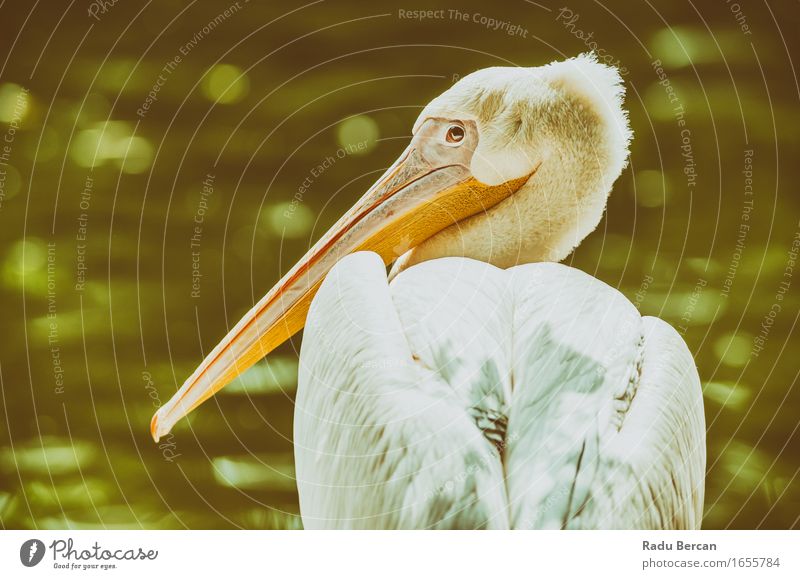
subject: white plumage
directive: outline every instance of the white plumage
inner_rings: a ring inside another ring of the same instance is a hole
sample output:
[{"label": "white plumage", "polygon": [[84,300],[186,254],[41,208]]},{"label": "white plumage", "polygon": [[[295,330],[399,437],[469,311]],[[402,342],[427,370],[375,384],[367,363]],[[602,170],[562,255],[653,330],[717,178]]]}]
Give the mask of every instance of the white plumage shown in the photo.
[{"label": "white plumage", "polygon": [[552,263],[528,264],[506,270],[465,258],[445,258],[410,267],[388,285],[382,261],[374,254],[360,253],[344,258],[329,274],[310,309],[303,341],[295,421],[295,453],[303,523],[308,528],[699,528],[702,515],[705,455],[702,399],[697,373],[685,343],[670,326],[655,318],[641,317],[633,305],[614,289],[575,269]]}]

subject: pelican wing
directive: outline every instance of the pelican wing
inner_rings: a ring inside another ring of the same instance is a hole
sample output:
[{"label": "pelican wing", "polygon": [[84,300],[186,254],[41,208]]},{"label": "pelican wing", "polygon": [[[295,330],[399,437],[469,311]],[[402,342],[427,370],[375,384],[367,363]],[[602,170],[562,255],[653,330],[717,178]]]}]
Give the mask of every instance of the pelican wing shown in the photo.
[{"label": "pelican wing", "polygon": [[625,402],[627,408],[616,433],[612,431],[604,440],[597,458],[597,473],[593,480],[585,509],[570,520],[570,527],[600,528],[699,529],[702,521],[706,458],[704,413],[701,387],[693,359],[684,341],[672,327],[658,318],[643,317],[643,354],[638,387],[631,400]]},{"label": "pelican wing", "polygon": [[643,318],[619,292],[579,271],[557,264],[534,264],[503,270],[470,259],[450,258],[423,263],[401,273],[388,286],[384,266],[374,254],[346,256],[329,274],[310,309],[303,342],[295,423],[295,449],[301,506],[305,527],[366,528],[535,528],[692,527],[699,526],[705,458],[702,403],[695,366],[681,338],[661,320]]},{"label": "pelican wing", "polygon": [[515,298],[514,333],[514,389],[511,401],[505,460],[512,526],[518,528],[698,528],[701,521],[705,466],[705,433],[701,390],[696,368],[686,345],[672,327],[657,318],[643,317],[621,293],[587,274],[559,264],[543,263],[516,267],[511,270]]},{"label": "pelican wing", "polygon": [[[477,427],[462,398],[429,362],[422,361],[410,342],[389,289],[384,265],[375,253],[357,253],[344,258],[327,276],[309,311],[302,344],[295,415],[295,455],[302,516],[305,528],[508,528],[507,517],[494,515],[504,512],[505,498],[499,452]],[[500,269],[488,274],[500,277]],[[486,295],[482,306],[490,306]]]}]

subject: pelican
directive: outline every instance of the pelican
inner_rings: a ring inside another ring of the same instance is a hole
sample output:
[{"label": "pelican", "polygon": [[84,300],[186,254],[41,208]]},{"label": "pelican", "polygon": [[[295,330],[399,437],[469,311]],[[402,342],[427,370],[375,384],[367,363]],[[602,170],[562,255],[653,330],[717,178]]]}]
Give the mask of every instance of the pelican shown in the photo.
[{"label": "pelican", "polygon": [[156,441],[179,420],[304,326],[294,424],[294,446],[301,515],[305,528],[529,529],[538,528],[699,528],[702,516],[705,466],[705,426],[699,377],[691,355],[680,335],[661,319],[644,316],[619,291],[576,269],[559,264],[599,223],[613,184],[626,165],[631,132],[623,105],[624,89],[618,71],[588,54],[538,67],[492,67],[469,74],[428,104],[415,122],[409,146],[379,180],[232,329],[153,418],[150,431]]}]

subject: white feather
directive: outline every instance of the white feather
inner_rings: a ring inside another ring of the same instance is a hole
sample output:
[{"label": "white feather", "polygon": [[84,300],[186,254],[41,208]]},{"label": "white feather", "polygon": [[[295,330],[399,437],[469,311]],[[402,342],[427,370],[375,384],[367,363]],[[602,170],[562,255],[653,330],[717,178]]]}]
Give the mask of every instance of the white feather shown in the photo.
[{"label": "white feather", "polygon": [[704,426],[699,381],[690,355],[680,336],[660,320],[642,317],[618,291],[577,270],[548,262],[503,269],[464,258],[438,259],[409,268],[388,285],[383,264],[375,254],[359,253],[344,258],[329,274],[311,306],[303,341],[295,419],[295,450],[302,517],[306,528],[693,528],[700,526],[705,463]]}]

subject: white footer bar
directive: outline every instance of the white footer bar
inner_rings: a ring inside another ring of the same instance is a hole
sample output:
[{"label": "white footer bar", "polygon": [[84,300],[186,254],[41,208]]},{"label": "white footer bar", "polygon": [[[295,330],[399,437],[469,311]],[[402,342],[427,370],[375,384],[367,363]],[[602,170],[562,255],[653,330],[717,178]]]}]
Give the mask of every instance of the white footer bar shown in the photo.
[{"label": "white footer bar", "polygon": [[767,578],[800,577],[800,533],[795,531],[655,532],[625,531],[550,532],[325,532],[279,531],[6,531],[0,532],[0,569],[3,577],[156,577],[207,578],[213,573],[224,574],[224,579],[243,577],[403,577],[552,577],[564,572],[574,577],[583,572],[588,577],[762,577]]}]

